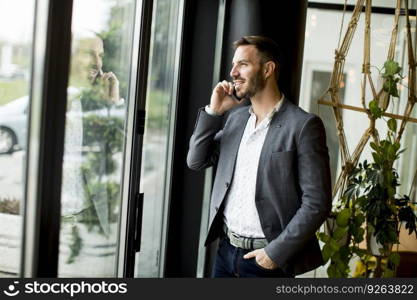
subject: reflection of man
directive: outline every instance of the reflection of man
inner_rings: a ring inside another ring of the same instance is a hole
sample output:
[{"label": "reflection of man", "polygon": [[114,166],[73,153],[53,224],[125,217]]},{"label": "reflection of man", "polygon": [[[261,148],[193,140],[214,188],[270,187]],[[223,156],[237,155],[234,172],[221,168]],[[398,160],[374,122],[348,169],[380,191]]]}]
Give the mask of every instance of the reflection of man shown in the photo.
[{"label": "reflection of man", "polygon": [[[104,52],[103,41],[99,36],[95,35],[94,37],[87,39],[81,41],[77,55],[73,55],[71,75],[81,81],[85,87],[81,89],[81,92],[74,88],[69,88],[68,107],[67,112],[65,136],[62,194],[62,206],[64,215],[73,214],[77,213],[85,208],[85,187],[90,188],[92,180],[87,176],[83,176],[82,164],[85,159],[83,159],[83,138],[85,134],[85,124],[83,124],[83,113],[90,110],[98,110],[110,105],[123,102],[119,95],[119,81],[113,72],[103,72],[103,60]],[[92,198],[98,217],[104,232],[108,232],[108,206],[106,197],[102,197],[101,203],[98,203],[100,197],[95,197],[90,195],[86,197]],[[102,164],[99,170],[106,170],[106,159],[97,161]],[[95,132],[88,132],[90,137]]]},{"label": "reflection of man", "polygon": [[[315,233],[325,219],[331,207],[331,188],[328,152],[325,140],[325,132],[321,120],[316,116],[305,112],[290,102],[280,91],[277,83],[279,67],[278,46],[270,39],[258,36],[249,36],[240,39],[234,43],[236,49],[230,74],[234,83],[225,81],[218,83],[214,88],[209,105],[199,111],[187,159],[190,169],[199,170],[218,163],[212,194],[210,213],[210,226],[206,245],[221,236],[213,271],[213,277],[290,277],[313,269],[322,264],[322,257]],[[236,108],[224,121],[225,113],[240,104],[236,97],[250,99],[252,105]]]},{"label": "reflection of man", "polygon": [[88,70],[87,78],[92,85],[100,85],[100,91],[102,99],[107,101],[109,104],[118,102],[120,100],[119,95],[119,82],[116,76],[113,72],[103,72],[102,68],[103,64],[104,48],[102,39],[97,36],[87,41],[87,45],[85,45],[86,51],[88,55],[87,61],[88,66],[87,70]]}]

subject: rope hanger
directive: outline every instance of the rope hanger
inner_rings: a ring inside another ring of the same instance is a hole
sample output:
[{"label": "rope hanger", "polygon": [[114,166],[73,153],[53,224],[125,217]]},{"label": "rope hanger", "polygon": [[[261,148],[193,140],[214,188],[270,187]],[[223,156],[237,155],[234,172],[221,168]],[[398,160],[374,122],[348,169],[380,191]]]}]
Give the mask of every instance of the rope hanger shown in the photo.
[{"label": "rope hanger", "polygon": [[[415,88],[416,82],[416,62],[412,42],[410,20],[408,8],[408,0],[404,0],[405,4],[406,25],[407,33],[407,48],[409,71],[408,77],[409,83],[407,104],[402,115],[391,114],[386,112],[390,102],[390,95],[382,88],[377,92],[371,76],[370,65],[370,57],[371,43],[370,32],[372,0],[358,0],[353,11],[348,27],[341,44],[335,51],[335,60],[329,86],[325,93],[321,96],[317,102],[319,104],[331,106],[334,114],[342,162],[342,169],[333,188],[333,197],[336,196],[339,190],[344,191],[346,188],[348,176],[356,166],[365,147],[371,137],[375,143],[379,143],[379,135],[378,131],[375,127],[376,120],[366,105],[366,88],[368,83],[372,93],[373,100],[377,101],[378,105],[382,110],[382,115],[396,119],[401,120],[400,128],[396,139],[396,143],[400,141],[407,122],[413,122],[417,123],[417,119],[410,117],[411,113],[416,102]],[[341,103],[340,98],[340,83],[343,79],[343,72],[346,56],[349,50],[363,7],[365,7],[365,20],[364,53],[362,68],[363,77],[361,87],[361,96],[360,100],[362,107],[349,106]],[[369,120],[369,124],[355,148],[352,154],[350,154],[345,133],[341,109],[346,109],[366,113]],[[401,0],[397,0],[396,5],[394,21],[389,48],[387,56],[387,60],[393,60],[396,46],[398,31],[399,18],[401,10]],[[330,96],[330,101],[325,100]]]}]

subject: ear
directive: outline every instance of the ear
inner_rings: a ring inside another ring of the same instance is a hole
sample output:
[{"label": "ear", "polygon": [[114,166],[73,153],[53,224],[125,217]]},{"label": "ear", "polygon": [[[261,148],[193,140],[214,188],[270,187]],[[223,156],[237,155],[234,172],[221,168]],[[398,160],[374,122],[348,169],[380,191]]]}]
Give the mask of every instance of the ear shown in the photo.
[{"label": "ear", "polygon": [[276,67],[277,67],[275,62],[271,61],[269,61],[264,64],[264,73],[265,79],[266,79],[274,74]]}]

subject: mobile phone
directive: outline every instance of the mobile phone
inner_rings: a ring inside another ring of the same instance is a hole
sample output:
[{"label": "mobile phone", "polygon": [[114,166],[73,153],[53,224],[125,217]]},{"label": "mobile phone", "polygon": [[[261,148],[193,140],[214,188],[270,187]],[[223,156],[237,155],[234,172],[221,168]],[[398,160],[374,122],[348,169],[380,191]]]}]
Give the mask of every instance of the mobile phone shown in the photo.
[{"label": "mobile phone", "polygon": [[232,94],[232,98],[240,102],[241,101],[245,98],[239,98],[236,93],[236,92],[235,88]]}]

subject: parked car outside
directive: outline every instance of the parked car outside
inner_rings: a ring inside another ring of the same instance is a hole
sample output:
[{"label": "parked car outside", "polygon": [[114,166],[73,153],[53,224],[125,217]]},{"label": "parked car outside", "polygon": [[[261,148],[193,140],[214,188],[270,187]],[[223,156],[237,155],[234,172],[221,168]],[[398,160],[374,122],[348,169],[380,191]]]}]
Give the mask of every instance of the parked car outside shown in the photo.
[{"label": "parked car outside", "polygon": [[[14,100],[4,105],[0,106],[0,154],[5,154],[26,148],[27,136],[28,116],[27,114],[29,110],[29,97],[27,95]],[[125,114],[125,106],[123,105],[112,106],[108,111],[107,108],[85,112],[82,114],[86,116],[88,115],[108,116],[124,118]],[[70,96],[75,96],[79,94],[79,89],[73,87],[69,87],[68,92]],[[67,112],[67,117],[70,112]]]},{"label": "parked car outside", "polygon": [[0,154],[11,153],[16,150],[21,149],[26,147],[27,127],[28,96],[27,95],[12,101],[4,105],[0,106]]}]

